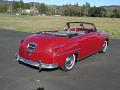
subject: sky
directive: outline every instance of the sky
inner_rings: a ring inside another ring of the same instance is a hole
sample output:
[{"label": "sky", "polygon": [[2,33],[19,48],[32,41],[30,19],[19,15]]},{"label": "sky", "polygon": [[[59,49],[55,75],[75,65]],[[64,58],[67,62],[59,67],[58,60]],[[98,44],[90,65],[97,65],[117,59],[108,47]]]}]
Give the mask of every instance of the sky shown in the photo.
[{"label": "sky", "polygon": [[[25,2],[37,2],[44,3],[50,5],[65,5],[67,2],[68,4],[71,3],[71,4],[78,3],[80,5],[82,5],[86,3],[86,2],[90,3],[91,6],[95,6],[93,5],[98,6],[102,6],[107,5],[105,6],[112,5],[120,5],[120,0],[22,0]],[[21,1],[19,0],[14,0],[17,1]],[[13,0],[8,0],[11,1]]]}]

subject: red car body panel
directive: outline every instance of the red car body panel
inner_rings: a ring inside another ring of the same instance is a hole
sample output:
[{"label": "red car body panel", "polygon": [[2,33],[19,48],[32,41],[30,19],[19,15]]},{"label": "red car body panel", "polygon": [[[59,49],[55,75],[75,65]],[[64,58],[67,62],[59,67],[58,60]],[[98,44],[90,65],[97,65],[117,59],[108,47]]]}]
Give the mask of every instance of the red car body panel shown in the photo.
[{"label": "red car body panel", "polygon": [[[103,48],[103,44],[105,40],[108,40],[108,34],[104,32],[97,31],[89,33],[88,33],[84,35],[80,35],[70,38],[66,38],[43,33],[35,34],[32,35],[28,37],[22,41],[21,40],[19,51],[19,56],[28,60],[33,60],[31,61],[39,62],[40,59],[43,63],[48,64],[57,63],[58,65],[58,67],[62,67],[64,65],[66,57],[72,54],[76,54],[77,56],[77,60],[79,60],[88,56],[99,51]],[[36,44],[36,48],[35,48],[34,52],[28,52],[28,44],[30,43],[34,43]],[[57,32],[56,30],[55,32]]]}]

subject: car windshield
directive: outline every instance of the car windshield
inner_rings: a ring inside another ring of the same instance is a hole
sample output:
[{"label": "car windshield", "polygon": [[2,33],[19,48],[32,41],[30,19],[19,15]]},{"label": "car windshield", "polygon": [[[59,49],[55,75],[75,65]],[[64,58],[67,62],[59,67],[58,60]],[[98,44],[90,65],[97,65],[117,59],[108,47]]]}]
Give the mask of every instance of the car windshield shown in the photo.
[{"label": "car windshield", "polygon": [[93,25],[95,24],[83,22],[68,22],[66,28],[66,29],[69,28],[76,28],[83,29],[92,30],[96,30],[95,26]]}]

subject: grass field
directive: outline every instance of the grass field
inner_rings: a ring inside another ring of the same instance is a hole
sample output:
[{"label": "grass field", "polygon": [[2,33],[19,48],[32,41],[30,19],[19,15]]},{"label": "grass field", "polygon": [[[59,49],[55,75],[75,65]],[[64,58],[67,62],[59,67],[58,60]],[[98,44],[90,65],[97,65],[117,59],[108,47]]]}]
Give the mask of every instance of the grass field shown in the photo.
[{"label": "grass field", "polygon": [[110,38],[115,39],[120,39],[120,18],[98,18],[82,17],[65,17],[61,16],[63,17],[47,16],[14,16],[4,15],[0,15],[0,29],[6,29],[18,31],[25,32],[36,32],[46,30],[50,30],[63,29],[66,22],[69,21],[85,21],[94,23],[96,25],[97,29],[108,32],[110,34]]}]

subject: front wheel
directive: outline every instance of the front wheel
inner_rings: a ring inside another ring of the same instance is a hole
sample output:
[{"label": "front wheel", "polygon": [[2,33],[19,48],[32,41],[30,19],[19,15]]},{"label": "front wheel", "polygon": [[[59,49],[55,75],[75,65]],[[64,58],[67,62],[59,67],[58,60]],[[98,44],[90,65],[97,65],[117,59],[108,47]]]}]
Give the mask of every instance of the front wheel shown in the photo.
[{"label": "front wheel", "polygon": [[62,68],[62,70],[67,71],[71,70],[74,66],[76,59],[74,54],[73,54],[69,56],[68,56],[65,61],[65,63]]},{"label": "front wheel", "polygon": [[103,53],[107,51],[108,43],[107,41],[104,41],[102,50],[99,52]]}]

